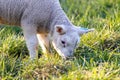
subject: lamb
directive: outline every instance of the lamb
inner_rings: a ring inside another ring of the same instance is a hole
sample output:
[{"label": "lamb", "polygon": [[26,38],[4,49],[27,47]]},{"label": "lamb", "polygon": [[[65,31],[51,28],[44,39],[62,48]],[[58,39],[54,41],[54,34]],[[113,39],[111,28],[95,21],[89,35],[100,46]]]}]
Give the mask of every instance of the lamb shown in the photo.
[{"label": "lamb", "polygon": [[80,42],[80,35],[94,30],[92,29],[86,29],[88,30],[80,29],[80,28],[73,25],[68,18],[61,7],[59,0],[0,0],[0,24],[11,25],[13,25],[21,27],[23,31],[26,42],[27,47],[29,51],[30,58],[33,59],[37,57],[38,43],[39,43],[42,48],[44,53],[48,53],[49,52],[51,48],[50,46],[51,44],[54,48],[62,58],[66,59],[72,56],[73,56],[74,50],[79,42]]}]

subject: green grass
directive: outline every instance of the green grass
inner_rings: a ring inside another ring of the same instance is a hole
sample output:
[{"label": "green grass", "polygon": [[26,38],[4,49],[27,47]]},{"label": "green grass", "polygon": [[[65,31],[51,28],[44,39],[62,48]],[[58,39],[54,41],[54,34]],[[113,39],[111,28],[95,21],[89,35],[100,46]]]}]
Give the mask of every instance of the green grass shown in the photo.
[{"label": "green grass", "polygon": [[[50,80],[120,80],[120,0],[60,0],[62,6],[69,18],[72,22],[73,23],[78,26],[83,26],[89,28],[93,28],[97,29],[94,32],[81,36],[81,42],[78,47],[75,51],[75,56],[74,60],[71,60],[65,61],[61,59],[58,54],[54,53],[55,54],[49,54],[47,57],[44,53],[40,58],[33,61],[29,61],[28,51],[26,47],[23,35],[20,29],[12,27],[12,28],[8,27],[0,29],[0,80],[39,80],[43,79]],[[40,54],[41,52],[41,48],[39,52]]]}]

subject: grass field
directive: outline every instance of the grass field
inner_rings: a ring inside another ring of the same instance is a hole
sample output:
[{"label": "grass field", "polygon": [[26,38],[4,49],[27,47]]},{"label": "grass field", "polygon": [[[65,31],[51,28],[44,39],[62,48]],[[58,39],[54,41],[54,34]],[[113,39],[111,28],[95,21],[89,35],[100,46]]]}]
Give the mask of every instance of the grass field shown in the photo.
[{"label": "grass field", "polygon": [[97,29],[94,32],[81,36],[81,42],[78,47],[75,51],[75,56],[74,60],[68,60],[66,61],[61,59],[61,57],[56,53],[51,54],[47,55],[41,53],[41,49],[40,48],[39,54],[43,54],[42,55],[39,59],[33,61],[29,61],[28,51],[27,50],[24,39],[21,29],[15,27],[9,28],[11,27],[0,28],[0,80],[120,80],[120,0],[60,0],[62,6],[69,18],[72,22],[73,23],[78,26],[83,26],[87,28],[93,28]]}]

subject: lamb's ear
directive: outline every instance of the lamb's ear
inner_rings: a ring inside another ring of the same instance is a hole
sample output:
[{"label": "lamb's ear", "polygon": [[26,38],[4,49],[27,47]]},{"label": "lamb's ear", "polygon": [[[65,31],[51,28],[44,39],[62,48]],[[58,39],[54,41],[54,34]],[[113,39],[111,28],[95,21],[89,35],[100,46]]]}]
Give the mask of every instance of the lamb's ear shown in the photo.
[{"label": "lamb's ear", "polygon": [[91,32],[95,30],[94,28],[90,29],[85,28],[77,27],[78,34],[81,35],[85,34],[86,33]]},{"label": "lamb's ear", "polygon": [[61,35],[65,34],[66,32],[64,25],[56,25],[55,28],[56,32],[57,32]]}]

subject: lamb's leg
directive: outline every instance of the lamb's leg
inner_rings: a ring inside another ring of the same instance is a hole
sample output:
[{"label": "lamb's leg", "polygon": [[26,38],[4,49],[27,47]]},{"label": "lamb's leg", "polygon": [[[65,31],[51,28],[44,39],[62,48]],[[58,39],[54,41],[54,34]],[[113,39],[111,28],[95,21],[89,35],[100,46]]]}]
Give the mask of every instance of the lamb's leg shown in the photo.
[{"label": "lamb's leg", "polygon": [[37,57],[37,54],[36,54],[38,51],[38,44],[37,33],[36,35],[37,31],[36,33],[36,27],[32,25],[24,23],[23,22],[22,27],[23,31],[26,42],[29,52],[30,58],[33,59]]},{"label": "lamb's leg", "polygon": [[44,54],[45,52],[45,54],[50,52],[49,49],[50,49],[48,36],[45,34],[37,34],[37,35],[39,42],[40,45],[43,51]]}]

